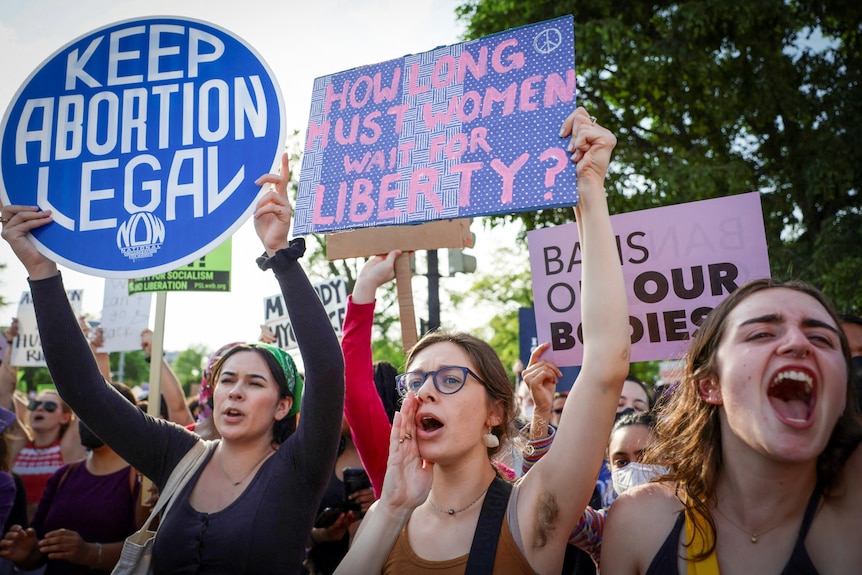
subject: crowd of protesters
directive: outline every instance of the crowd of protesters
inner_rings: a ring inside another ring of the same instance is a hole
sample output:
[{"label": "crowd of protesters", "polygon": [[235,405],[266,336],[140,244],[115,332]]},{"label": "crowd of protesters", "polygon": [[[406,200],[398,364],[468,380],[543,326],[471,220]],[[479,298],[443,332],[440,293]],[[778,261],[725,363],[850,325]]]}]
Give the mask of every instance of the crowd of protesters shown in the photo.
[{"label": "crowd of protesters", "polygon": [[[765,279],[743,284],[710,313],[691,340],[679,380],[665,385],[658,402],[653,388],[630,373],[630,328],[625,286],[603,185],[617,138],[580,107],[559,128],[577,169],[579,202],[575,209],[582,252],[581,307],[585,358],[575,381],[563,381],[561,369],[543,357],[548,345],[539,345],[517,375],[517,388],[491,345],[469,334],[439,330],[423,335],[399,367],[373,361],[371,350],[376,290],[394,279],[398,250],[368,259],[349,300],[341,342],[302,267],[303,240],[289,240],[293,208],[287,198],[289,171],[286,154],[279,173],[262,175],[257,183],[268,188],[255,206],[254,227],[266,253],[257,260],[262,271],[271,270],[287,304],[304,370],[264,332],[257,342],[227,344],[210,357],[193,412],[167,362],[162,365],[165,417],[151,417],[121,382],[113,382],[104,357],[69,304],[57,265],[37,249],[29,232],[52,222],[51,210],[12,205],[1,207],[2,235],[27,271],[39,326],[45,357],[56,389],[22,396],[8,350],[0,369],[0,572],[109,573],[119,560],[124,540],[142,526],[154,501],[192,452],[200,458],[159,523],[152,556],[152,573],[624,573],[853,573],[861,564],[862,492],[853,479],[862,473],[859,383],[862,348],[862,319],[838,314],[821,292],[809,284]],[[142,348],[149,353],[153,334],[142,333]],[[15,323],[4,334],[14,339]]]}]

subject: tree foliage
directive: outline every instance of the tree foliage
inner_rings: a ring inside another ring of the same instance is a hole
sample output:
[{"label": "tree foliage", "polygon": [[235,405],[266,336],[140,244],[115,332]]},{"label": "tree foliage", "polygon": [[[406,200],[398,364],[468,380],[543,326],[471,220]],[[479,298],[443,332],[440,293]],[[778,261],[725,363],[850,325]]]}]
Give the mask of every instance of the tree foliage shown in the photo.
[{"label": "tree foliage", "polygon": [[[492,316],[485,329],[476,334],[486,340],[495,350],[506,368],[511,367],[520,356],[519,320],[518,313],[519,307],[533,307],[531,276],[528,258],[525,250],[520,250],[509,247],[503,247],[496,251],[492,261],[482,263],[482,274],[478,277],[469,290],[449,293],[452,304],[463,309],[474,309],[480,305],[492,302],[497,310]],[[510,376],[514,384],[514,372]]]},{"label": "tree foliage", "polygon": [[146,354],[141,350],[121,353],[119,352],[113,352],[109,354],[110,367],[113,380],[119,382],[123,383],[133,388],[150,379],[150,365],[146,360]]},{"label": "tree foliage", "polygon": [[[609,179],[610,208],[616,213],[760,190],[773,276],[801,278],[823,288],[843,311],[862,310],[862,294],[853,284],[862,274],[860,179],[862,172],[862,103],[860,99],[860,27],[862,4],[836,0],[767,0],[755,2],[707,0],[606,2],[599,0],[469,0],[457,9],[469,39],[568,14],[574,14],[579,101],[620,139]],[[521,219],[528,229],[571,221],[571,210],[543,210],[491,220]]]},{"label": "tree foliage", "polygon": [[180,352],[171,364],[171,366],[182,386],[185,394],[188,396],[192,385],[200,383],[204,362],[208,359],[211,352],[204,345],[197,345]]},{"label": "tree foliage", "polygon": [[21,367],[19,370],[19,388],[25,389],[29,392],[34,391],[34,392],[43,387],[53,387],[54,383],[48,370],[46,367]]}]

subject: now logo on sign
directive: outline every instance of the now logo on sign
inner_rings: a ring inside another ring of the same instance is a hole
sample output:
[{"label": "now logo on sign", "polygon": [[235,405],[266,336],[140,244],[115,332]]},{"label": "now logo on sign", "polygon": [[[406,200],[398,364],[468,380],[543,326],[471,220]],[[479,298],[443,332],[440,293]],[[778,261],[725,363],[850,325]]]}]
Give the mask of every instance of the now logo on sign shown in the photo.
[{"label": "now logo on sign", "polygon": [[177,18],[143,18],[110,25],[74,40],[43,62],[19,90],[4,119],[0,147],[0,198],[5,203],[33,205],[52,210],[55,222],[33,233],[38,246],[60,263],[82,272],[105,277],[132,278],[167,272],[204,255],[224,241],[250,216],[260,189],[253,180],[273,170],[284,143],[283,101],[277,83],[267,64],[248,43],[223,29],[201,21]]}]

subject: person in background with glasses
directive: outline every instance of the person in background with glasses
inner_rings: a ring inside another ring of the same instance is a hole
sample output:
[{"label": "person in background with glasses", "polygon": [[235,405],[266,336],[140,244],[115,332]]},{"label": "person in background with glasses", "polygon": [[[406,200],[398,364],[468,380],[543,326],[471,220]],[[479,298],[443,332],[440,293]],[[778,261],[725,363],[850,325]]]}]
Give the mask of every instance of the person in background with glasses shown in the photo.
[{"label": "person in background with glasses", "polygon": [[13,472],[19,475],[24,485],[27,496],[28,521],[32,519],[47,482],[56,470],[66,464],[83,459],[86,455],[86,450],[81,444],[77,424],[73,425],[74,416],[71,410],[55,390],[44,390],[28,402],[29,418],[29,434],[31,439],[14,451]]},{"label": "person in background with glasses", "polygon": [[[566,409],[550,452],[513,486],[499,478],[491,462],[505,441],[518,437],[515,421],[515,398],[506,369],[490,345],[469,334],[436,331],[425,335],[408,353],[405,372],[396,381],[404,402],[392,425],[388,464],[380,500],[367,512],[354,543],[336,573],[458,573],[475,569],[483,573],[560,573],[568,536],[588,503],[614,419],[616,403],[629,367],[630,343],[626,291],[605,196],[604,181],[616,138],[580,107],[563,122],[560,132],[576,164],[580,201],[575,210],[582,246],[583,278],[581,296],[584,354],[583,366],[570,394],[573,403]],[[493,521],[488,519],[491,508],[497,513]]]},{"label": "person in background with glasses", "polygon": [[[385,362],[372,362],[372,336],[377,289],[395,279],[395,261],[403,253],[399,250],[394,250],[385,255],[373,256],[367,260],[358,274],[352,293],[348,298],[343,330],[342,347],[345,363],[345,404],[344,413],[352,432],[352,438],[368,475],[376,498],[381,494],[388,461],[391,424],[403,400],[397,385],[398,370]],[[498,461],[494,461],[495,466],[504,478],[515,479],[515,473]]]},{"label": "person in background with glasses", "polygon": [[[169,479],[190,449],[206,449],[204,461],[189,472],[190,480],[174,494],[177,504],[161,516],[157,535],[152,546],[151,568],[154,573],[298,573],[319,503],[335,463],[343,409],[344,367],[337,338],[324,307],[298,261],[306,249],[303,238],[289,239],[293,209],[287,197],[289,169],[288,154],[284,153],[279,174],[265,174],[256,180],[258,186],[270,185],[257,202],[252,224],[266,252],[257,259],[260,269],[272,271],[284,297],[303,361],[305,378],[300,375],[290,355],[275,346],[259,343],[237,345],[225,352],[213,367],[213,418],[222,439],[200,446],[198,436],[179,425],[149,416],[127,402],[105,382],[82,334],[76,334],[70,324],[74,316],[56,263],[37,251],[29,232],[52,223],[52,212],[32,206],[2,206],[0,212],[1,235],[27,270],[45,358],[60,393],[93,432],[164,492]],[[301,403],[302,417],[296,418]]]},{"label": "person in background with glasses", "polygon": [[[141,476],[134,469],[91,431],[82,421],[77,422],[82,443],[88,450],[86,458],[59,468],[48,481],[29,528],[21,524],[11,524],[0,541],[0,557],[14,563],[17,568],[32,571],[44,566],[46,575],[69,575],[110,571],[118,561],[125,538],[135,532],[148,516],[150,509],[140,503]],[[128,386],[118,383],[111,384],[130,404],[136,404],[135,396]]]}]

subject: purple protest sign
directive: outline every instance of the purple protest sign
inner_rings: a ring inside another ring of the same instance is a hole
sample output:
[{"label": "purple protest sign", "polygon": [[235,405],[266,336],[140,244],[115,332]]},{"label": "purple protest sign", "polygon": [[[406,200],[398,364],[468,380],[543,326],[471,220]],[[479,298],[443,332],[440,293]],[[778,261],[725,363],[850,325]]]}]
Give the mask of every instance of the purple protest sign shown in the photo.
[{"label": "purple protest sign", "polygon": [[299,235],[364,227],[407,224],[573,205],[577,202],[576,178],[565,148],[568,142],[558,136],[561,122],[574,110],[575,87],[573,18],[568,16],[495,34],[496,35],[315,79],[293,230]]},{"label": "purple protest sign", "polygon": [[[615,215],[611,217],[627,287],[632,337],[631,361],[666,360],[680,358],[691,336],[711,309],[741,284],[749,280],[770,276],[767,246],[759,192]],[[581,256],[577,224],[567,224],[528,232],[536,322],[539,341],[553,343],[546,357],[561,366],[580,365],[583,351],[580,305]]]}]

